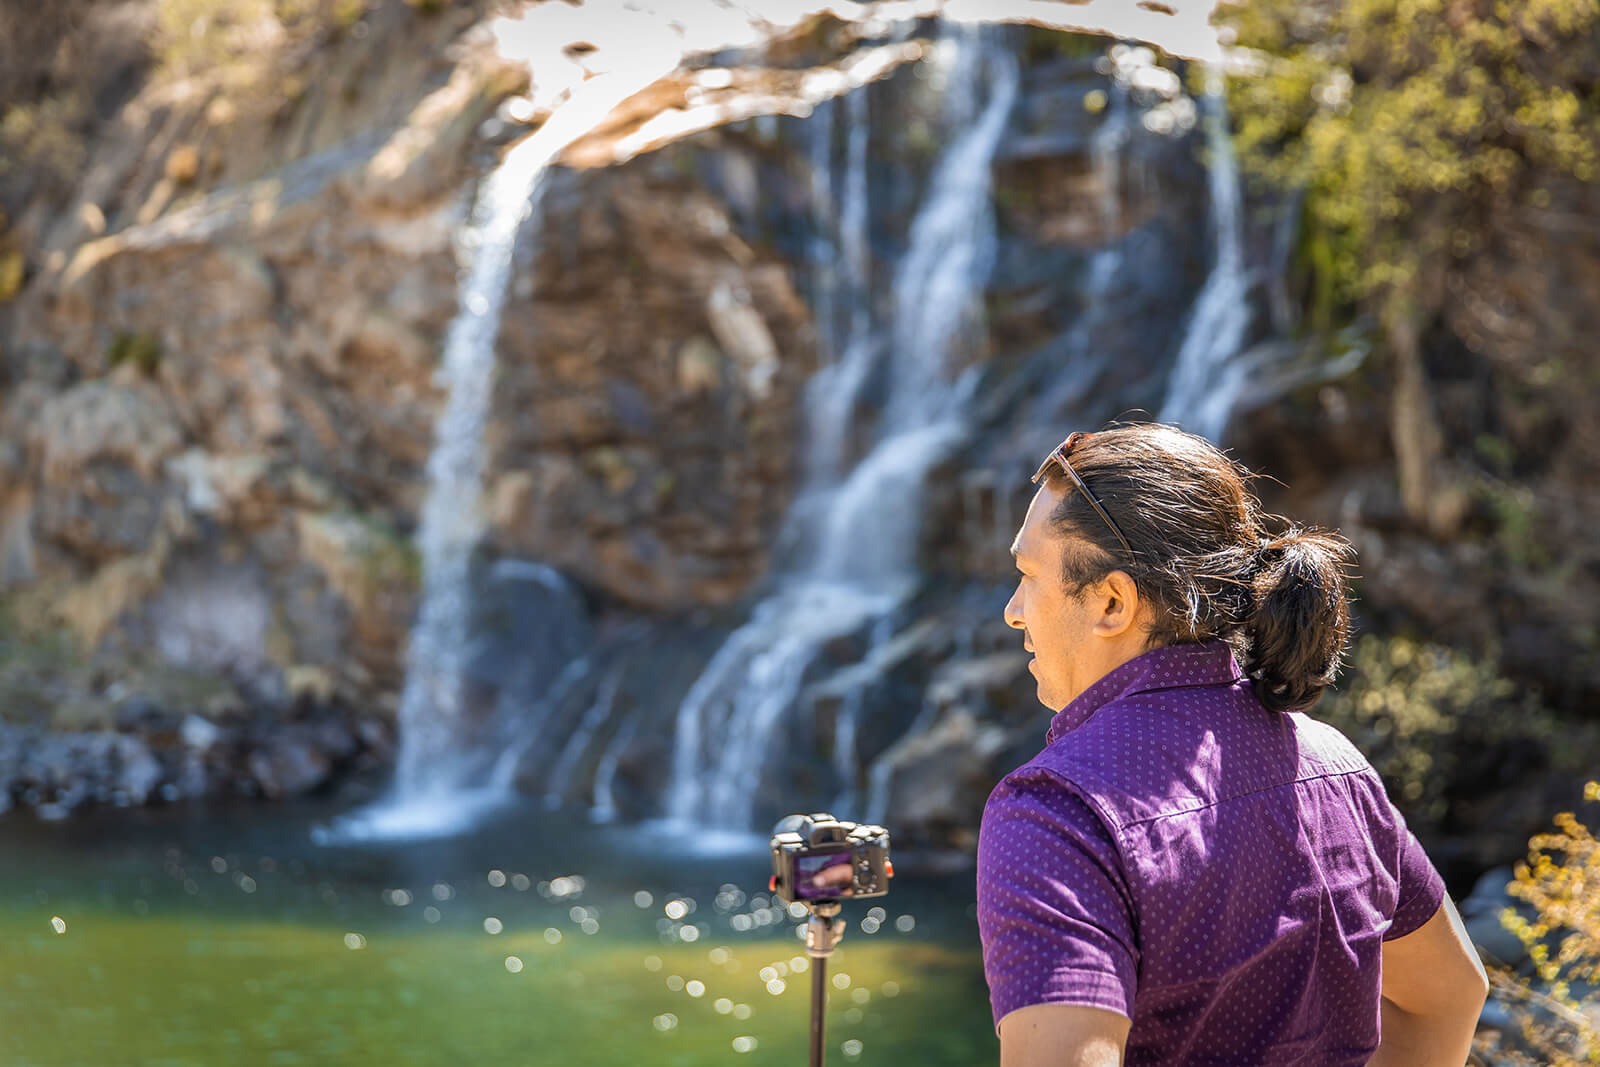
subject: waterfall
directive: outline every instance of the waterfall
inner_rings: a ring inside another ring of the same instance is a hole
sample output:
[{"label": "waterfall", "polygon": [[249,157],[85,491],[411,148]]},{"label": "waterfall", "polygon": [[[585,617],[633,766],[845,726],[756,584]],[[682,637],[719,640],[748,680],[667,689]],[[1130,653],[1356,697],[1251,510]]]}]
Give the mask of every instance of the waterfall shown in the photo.
[{"label": "waterfall", "polygon": [[811,267],[814,273],[813,300],[815,331],[820,357],[831,362],[837,351],[835,301],[839,287],[839,276],[834,264],[836,248],[827,238],[834,211],[834,194],[832,178],[832,162],[835,101],[829,100],[817,105],[809,124],[812,211],[816,225],[810,248]]},{"label": "waterfall", "polygon": [[320,831],[319,839],[432,836],[457,832],[488,810],[511,800],[510,770],[501,747],[493,743],[494,724],[470,722],[462,697],[471,603],[469,564],[484,527],[481,503],[486,428],[495,363],[494,348],[520,226],[534,213],[543,176],[559,152],[589,131],[619,103],[669,72],[679,60],[675,49],[638,51],[633,62],[581,84],[536,132],[515,146],[481,183],[470,219],[458,242],[470,264],[461,278],[457,314],[448,328],[438,380],[447,393],[427,467],[428,484],[419,536],[424,578],[419,611],[411,633],[399,718],[400,747],[395,780],[389,797]]},{"label": "waterfall", "polygon": [[1082,310],[1055,346],[1050,376],[1030,402],[1028,423],[1055,428],[1081,414],[1075,410],[1105,363],[1108,352],[1098,342],[1097,331],[1117,315],[1116,295],[1119,286],[1126,284],[1124,240],[1121,230],[1125,211],[1124,184],[1128,150],[1136,120],[1126,87],[1114,78],[1109,87],[1108,102],[1104,117],[1090,139],[1090,155],[1099,183],[1099,208],[1104,235],[1102,243],[1089,258]]},{"label": "waterfall", "polygon": [[[963,436],[962,391],[949,382],[948,357],[969,326],[992,263],[994,243],[990,169],[1020,82],[1014,56],[985,43],[993,31],[965,27],[951,30],[942,45],[953,53],[946,101],[954,134],[935,168],[927,194],[911,225],[907,251],[894,277],[894,311],[886,345],[875,341],[869,328],[852,329],[840,360],[821,372],[825,386],[808,390],[806,441],[827,452],[826,462],[810,456],[811,484],[789,519],[809,550],[716,653],[679,707],[668,812],[675,819],[700,823],[712,819],[744,829],[754,822],[757,789],[783,715],[794,705],[808,671],[831,640],[866,629],[889,614],[916,585],[915,554],[922,480]],[[851,133],[842,217],[864,220],[844,224],[842,244],[859,251],[844,256],[857,293],[865,293],[865,123]],[[888,392],[871,449],[841,480],[829,481],[830,469],[843,468],[844,438],[862,381],[885,369]]]},{"label": "waterfall", "polygon": [[1215,442],[1219,441],[1249,370],[1237,358],[1253,315],[1248,301],[1250,281],[1245,269],[1242,234],[1240,186],[1236,159],[1228,129],[1224,80],[1219,67],[1208,67],[1204,105],[1204,126],[1209,154],[1208,179],[1216,253],[1213,268],[1193,306],[1191,319],[1174,366],[1160,414],[1161,421],[1177,422]]},{"label": "waterfall", "polygon": [[[874,344],[871,327],[867,160],[870,128],[866,92],[859,89],[846,98],[848,124],[845,171],[837,213],[832,204],[831,150],[832,132],[831,112],[817,139],[828,145],[829,152],[814,151],[813,166],[823,172],[814,179],[829,195],[815,212],[820,241],[826,249],[816,316],[829,342],[823,354],[836,358],[822,366],[807,385],[806,406],[808,441],[805,495],[831,487],[842,474],[850,431],[854,423],[862,389],[874,366]],[[836,223],[838,236],[831,242],[820,236]],[[838,318],[843,318],[843,338],[834,336]],[[814,502],[807,498],[797,508],[808,511]],[[835,258],[842,264],[842,272],[832,265]]]},{"label": "waterfall", "polygon": [[582,757],[611,715],[622,680],[622,672],[619,666],[613,668],[599,688],[592,702],[564,747],[546,783],[545,806],[551,809],[559,808],[574,772]]}]

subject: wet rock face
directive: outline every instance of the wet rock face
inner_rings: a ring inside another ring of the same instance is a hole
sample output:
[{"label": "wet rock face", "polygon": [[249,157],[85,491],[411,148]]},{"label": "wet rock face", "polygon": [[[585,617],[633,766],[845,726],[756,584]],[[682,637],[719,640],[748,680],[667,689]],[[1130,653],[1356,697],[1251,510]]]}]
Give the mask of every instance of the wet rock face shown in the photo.
[{"label": "wet rock face", "polygon": [[633,607],[658,610],[724,603],[743,593],[762,573],[795,479],[799,393],[815,365],[809,309],[796,290],[795,271],[774,249],[753,246],[738,232],[728,210],[692,173],[711,154],[749,152],[736,141],[716,142],[675,145],[614,171],[554,174],[541,201],[541,218],[525,249],[529,267],[515,279],[502,328],[492,439],[491,516],[496,545],[514,555],[548,560],[581,581]]}]

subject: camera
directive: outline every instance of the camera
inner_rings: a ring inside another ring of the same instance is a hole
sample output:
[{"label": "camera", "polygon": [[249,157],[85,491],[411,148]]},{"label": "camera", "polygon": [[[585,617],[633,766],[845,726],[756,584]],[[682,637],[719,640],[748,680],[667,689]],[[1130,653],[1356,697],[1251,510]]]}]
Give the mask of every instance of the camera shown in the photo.
[{"label": "camera", "polygon": [[[893,868],[889,858],[889,833],[884,827],[834,819],[828,812],[788,816],[778,822],[770,841],[773,869],[770,887],[785,903],[807,903],[886,895]],[[823,884],[817,884],[817,876],[835,871]]]}]

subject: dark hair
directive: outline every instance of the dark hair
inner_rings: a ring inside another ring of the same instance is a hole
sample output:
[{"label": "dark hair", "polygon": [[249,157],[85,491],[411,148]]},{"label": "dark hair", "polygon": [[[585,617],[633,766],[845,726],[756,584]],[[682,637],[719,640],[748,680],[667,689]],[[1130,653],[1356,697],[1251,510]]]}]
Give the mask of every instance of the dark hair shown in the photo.
[{"label": "dark hair", "polygon": [[1336,533],[1298,526],[1281,517],[1263,513],[1247,485],[1253,476],[1205,439],[1164,424],[1134,424],[1100,430],[1077,443],[1068,455],[1071,466],[1121,529],[1133,556],[1063,472],[1051,464],[1047,485],[1066,494],[1050,518],[1053,526],[1079,543],[1064,553],[1064,580],[1075,593],[1117,569],[1128,573],[1156,615],[1148,637],[1150,646],[1228,640],[1266,708],[1279,711],[1311,707],[1335,677],[1347,642],[1349,626],[1348,584],[1344,569],[1354,550]]}]

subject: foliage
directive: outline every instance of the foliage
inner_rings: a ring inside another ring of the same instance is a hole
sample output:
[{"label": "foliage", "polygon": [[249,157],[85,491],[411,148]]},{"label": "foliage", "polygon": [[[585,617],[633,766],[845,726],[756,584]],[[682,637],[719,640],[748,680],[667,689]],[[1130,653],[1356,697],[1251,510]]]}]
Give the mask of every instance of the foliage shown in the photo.
[{"label": "foliage", "polygon": [[6,109],[0,119],[0,177],[5,177],[20,164],[34,168],[44,179],[55,182],[70,182],[80,170],[86,154],[81,128],[87,117],[87,110],[80,92],[69,91],[31,105],[17,105]]},{"label": "foliage", "polygon": [[1250,73],[1230,81],[1230,101],[1242,158],[1254,173],[1306,193],[1305,257],[1317,284],[1329,284],[1339,299],[1354,300],[1382,288],[1408,288],[1428,259],[1468,255],[1478,241],[1481,218],[1498,203],[1547,201],[1539,174],[1567,174],[1585,182],[1600,175],[1600,89],[1593,60],[1600,37],[1600,6],[1592,0],[1254,0],[1223,8]]},{"label": "foliage", "polygon": [[[1349,684],[1323,698],[1316,714],[1339,728],[1365,753],[1409,818],[1423,826],[1439,826],[1456,796],[1482,792],[1497,785],[1512,785],[1519,774],[1544,762],[1565,770],[1564,762],[1581,761],[1590,739],[1573,734],[1582,728],[1559,721],[1532,695],[1500,675],[1493,658],[1478,659],[1454,649],[1405,637],[1382,639],[1369,635],[1358,641],[1347,676]],[[1513,780],[1498,783],[1496,777],[1510,774]]]},{"label": "foliage", "polygon": [[117,334],[108,346],[107,359],[109,366],[114,367],[127,361],[147,376],[154,375],[163,353],[160,339],[152,333],[141,331],[122,331]]},{"label": "foliage", "polygon": [[37,191],[58,199],[77,182],[85,156],[85,138],[99,112],[115,106],[139,76],[147,58],[138,6],[107,0],[51,0],[47,3],[0,3],[0,206],[16,217],[21,206]]},{"label": "foliage", "polygon": [[25,263],[19,241],[8,231],[8,221],[4,211],[0,209],[0,304],[10,299],[21,289],[25,274]]},{"label": "foliage", "polygon": [[[1535,916],[1530,920],[1509,907],[1501,913],[1502,922],[1526,945],[1543,989],[1537,990],[1527,983],[1502,980],[1511,996],[1526,1005],[1521,1011],[1522,1037],[1550,1067],[1574,1067],[1579,1064],[1600,1064],[1600,1036],[1571,984],[1582,982],[1593,999],[1595,986],[1600,983],[1600,841],[1570,811],[1555,815],[1556,831],[1539,834],[1530,840],[1528,861],[1518,865],[1508,893],[1532,906]],[[1588,801],[1600,801],[1600,782],[1589,782],[1584,793]]]},{"label": "foliage", "polygon": [[83,658],[70,631],[63,627],[42,623],[32,605],[22,605],[13,598],[0,598],[0,722],[27,722],[61,702],[60,675],[71,672]]},{"label": "foliage", "polygon": [[157,49],[163,68],[174,75],[218,73],[227,81],[244,83],[256,76],[275,50],[354,26],[368,11],[368,0],[158,0]]}]

